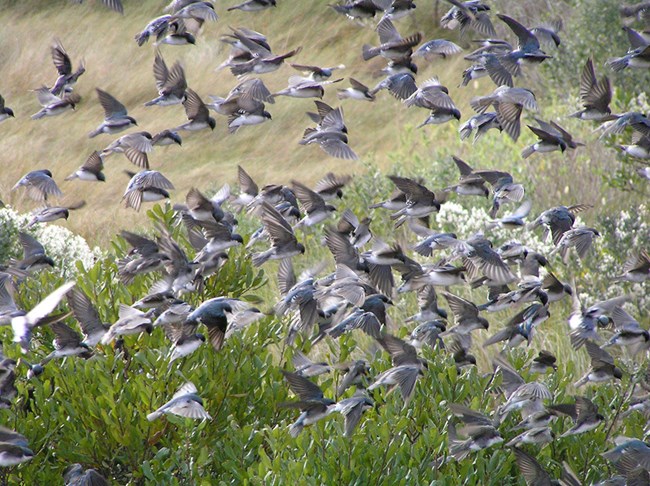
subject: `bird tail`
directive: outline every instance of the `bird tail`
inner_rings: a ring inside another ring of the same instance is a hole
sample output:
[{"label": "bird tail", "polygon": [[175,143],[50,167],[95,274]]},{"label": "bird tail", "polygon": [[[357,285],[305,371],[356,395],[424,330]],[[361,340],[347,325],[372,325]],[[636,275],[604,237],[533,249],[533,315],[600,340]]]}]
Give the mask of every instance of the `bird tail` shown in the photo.
[{"label": "bird tail", "polygon": [[621,71],[627,67],[629,63],[629,58],[626,56],[619,58],[613,58],[609,60],[608,60],[606,64],[614,71],[616,72],[620,72]]},{"label": "bird tail", "polygon": [[264,252],[253,254],[252,259],[253,265],[257,267],[262,265],[263,264],[267,261],[268,261],[271,255],[270,252],[266,251],[268,252]]},{"label": "bird tail", "polygon": [[102,338],[101,342],[103,345],[107,345],[111,343],[113,340],[115,336],[114,333],[109,330],[110,331],[106,332]]},{"label": "bird tail", "polygon": [[451,423],[448,427],[448,439],[450,455],[454,457],[456,460],[461,461],[466,458],[469,454],[469,450],[466,446],[465,442],[458,439],[455,428]]},{"label": "bird tail", "polygon": [[364,60],[366,61],[371,59],[375,57],[380,54],[380,50],[379,48],[375,48],[369,45],[365,44],[364,44],[362,48],[362,55]]},{"label": "bird tail", "polygon": [[493,219],[496,218],[498,212],[500,208],[500,203],[496,198],[493,200],[493,204],[491,208],[489,213],[489,217]]},{"label": "bird tail", "polygon": [[145,31],[137,34],[134,37],[137,43],[140,47],[149,40],[149,33]]},{"label": "bird tail", "polygon": [[40,110],[40,111],[32,115],[31,114],[31,119],[35,120],[43,118],[46,114],[45,110]]},{"label": "bird tail", "polygon": [[97,136],[102,133],[102,130],[100,129],[96,129],[89,133],[88,136],[89,138],[93,138]]},{"label": "bird tail", "polygon": [[589,375],[586,375],[581,378],[581,379],[574,383],[574,387],[577,388],[578,388],[584,385],[589,381],[588,376]]},{"label": "bird tail", "polygon": [[155,411],[147,415],[147,420],[149,421],[153,421],[160,417],[162,415],[160,411]]},{"label": "bird tail", "polygon": [[472,132],[472,128],[466,124],[465,124],[460,127],[459,132],[461,141],[463,141],[468,138],[471,134]]},{"label": "bird tail", "polygon": [[576,330],[571,332],[570,335],[570,341],[573,348],[577,350],[584,346],[587,340],[587,338],[583,337],[580,332],[580,328]]},{"label": "bird tail", "polygon": [[299,420],[291,425],[289,429],[289,432],[292,438],[296,438],[302,431],[304,427],[302,420]]},{"label": "bird tail", "polygon": [[527,158],[535,152],[535,150],[534,145],[531,145],[524,148],[521,153],[522,157],[522,158],[526,159]]}]

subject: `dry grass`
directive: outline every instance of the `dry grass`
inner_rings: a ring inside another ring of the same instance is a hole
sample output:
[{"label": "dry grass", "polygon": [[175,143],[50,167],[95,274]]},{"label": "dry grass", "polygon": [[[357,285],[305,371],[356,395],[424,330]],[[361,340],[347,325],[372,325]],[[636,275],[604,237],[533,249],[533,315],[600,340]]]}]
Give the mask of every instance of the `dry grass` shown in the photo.
[{"label": "dry grass", "polygon": [[[94,150],[100,150],[117,137],[102,135],[91,140],[86,135],[102,121],[102,112],[94,91],[96,86],[106,90],[123,102],[138,121],[139,129],[153,133],[185,122],[182,106],[145,108],[142,104],[157,95],[151,70],[155,48],[150,43],[138,48],[132,36],[162,11],[163,1],[125,1],[126,16],[113,14],[94,1],[79,6],[64,0],[48,2],[1,2],[0,19],[4,28],[0,53],[0,92],[18,116],[0,125],[0,149],[4,164],[0,187],[3,200],[23,211],[34,209],[34,204],[9,189],[27,171],[49,167],[64,193],[63,203],[86,199],[88,206],[63,223],[95,243],[104,243],[121,228],[143,225],[145,216],[124,208],[120,200],[128,179],[122,171],[136,169],[121,154],[106,159],[107,183],[101,184],[62,181]],[[319,148],[297,146],[302,132],[310,123],[304,112],[313,109],[312,101],[281,98],[267,108],[274,118],[271,122],[228,135],[225,118],[218,115],[216,131],[184,134],[184,147],[160,147],[150,156],[151,168],[162,171],[176,186],[171,199],[179,202],[192,185],[204,190],[235,182],[237,164],[243,165],[260,183],[285,182],[295,177],[312,183],[329,170],[357,175],[364,172],[366,162],[385,170],[395,165],[408,166],[414,158],[436,162],[434,154],[458,153],[480,167],[501,167],[505,158],[513,159],[530,136],[526,132],[518,144],[498,142],[503,152],[477,151],[469,144],[461,145],[456,133],[457,124],[424,128],[417,134],[404,135],[426,117],[425,110],[407,110],[383,91],[375,103],[345,102],[345,112],[352,148],[361,155],[361,161],[352,163],[327,157]],[[378,42],[371,26],[361,26],[327,9],[327,0],[304,2],[281,2],[278,8],[255,14],[225,11],[226,4],[218,3],[219,22],[206,25],[195,46],[179,47],[162,45],[161,50],[169,65],[179,58],[184,65],[190,86],[206,100],[209,94],[224,95],[238,82],[228,71],[213,71],[229,54],[219,39],[232,26],[244,26],[266,33],[275,52],[279,53],[302,45],[303,49],[294,61],[309,64],[349,66],[340,75],[352,76],[373,86],[373,73],[383,65],[378,59],[364,64],[360,57],[361,44]],[[75,112],[34,121],[28,117],[40,109],[34,95],[29,90],[54,81],[55,73],[48,51],[54,37],[60,38],[76,66],[84,58],[88,69],[76,87],[83,100]],[[430,64],[421,63],[419,81],[436,74],[447,87],[466,119],[472,112],[468,102],[471,97],[494,89],[489,80],[481,80],[463,89],[456,88],[466,62],[459,58]],[[420,3],[415,15],[396,24],[402,33],[422,31],[425,39],[439,37],[434,2]],[[287,66],[262,78],[272,91],[282,89],[294,71]],[[547,157],[541,165],[556,173],[566,164],[560,156]],[[540,192],[544,202],[550,193],[563,193],[568,183],[561,180]],[[327,88],[324,101],[337,105],[335,86]],[[539,162],[531,160],[514,168],[523,175]],[[588,191],[593,197],[593,184],[597,183],[591,175]],[[583,175],[594,173],[585,165]],[[436,187],[449,181],[434,181]]]}]

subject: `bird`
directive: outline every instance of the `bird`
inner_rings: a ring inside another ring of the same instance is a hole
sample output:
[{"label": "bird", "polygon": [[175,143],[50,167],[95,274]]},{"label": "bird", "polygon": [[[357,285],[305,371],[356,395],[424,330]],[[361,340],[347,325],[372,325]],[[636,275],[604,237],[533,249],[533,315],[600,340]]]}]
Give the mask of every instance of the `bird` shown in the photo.
[{"label": "bird", "polygon": [[452,458],[458,461],[464,460],[471,452],[482,450],[503,442],[503,438],[495,427],[493,422],[486,416],[457,403],[449,403],[449,407],[453,415],[460,418],[460,420],[466,424],[461,430],[468,438],[463,440],[458,438],[456,427],[453,421],[449,421],[447,431],[449,452]]},{"label": "bird", "polygon": [[53,359],[74,356],[80,356],[86,359],[92,357],[92,352],[87,344],[82,341],[82,337],[74,330],[62,322],[55,322],[49,325],[55,336],[53,342],[54,350],[41,361],[40,365],[43,366]]},{"label": "bird", "polygon": [[624,281],[636,283],[641,283],[647,280],[650,276],[650,256],[646,250],[644,250],[631,252],[624,264],[621,275],[614,277],[614,281]]},{"label": "bird", "polygon": [[110,486],[108,480],[93,468],[86,469],[85,470],[81,464],[76,463],[66,467],[63,473],[63,477],[65,482],[65,486]]},{"label": "bird", "polygon": [[206,340],[203,334],[194,332],[196,327],[182,323],[178,323],[164,326],[165,334],[172,344],[168,355],[169,365],[171,368],[172,363],[176,360],[189,355],[196,351]]},{"label": "bird", "polygon": [[64,179],[67,181],[77,179],[81,181],[100,182],[105,182],[106,180],[104,173],[102,171],[104,167],[103,163],[103,159],[99,152],[93,151],[88,157],[82,166],[70,175]]},{"label": "bird", "polygon": [[506,447],[514,447],[519,444],[541,444],[541,445],[552,442],[554,438],[554,434],[550,428],[546,427],[534,427],[526,430],[506,443]]},{"label": "bird", "polygon": [[58,77],[50,91],[52,95],[59,96],[63,94],[71,92],[78,79],[85,71],[85,65],[82,60],[76,72],[73,72],[70,58],[62,44],[60,39],[55,39],[51,49],[52,59],[58,73]]},{"label": "bird", "polygon": [[333,206],[325,203],[324,199],[317,193],[298,181],[292,180],[292,188],[297,198],[300,202],[306,214],[304,218],[299,221],[294,228],[312,226],[320,223],[328,218],[337,209]]},{"label": "bird", "polygon": [[598,328],[608,326],[610,322],[609,314],[617,307],[622,306],[628,299],[628,295],[619,296],[595,303],[589,307],[584,306],[581,302],[576,292],[572,293],[572,303],[573,309],[568,321],[571,332],[570,334],[572,345],[577,349],[583,346],[588,339],[595,340],[599,340],[600,338],[597,332]]},{"label": "bird", "polygon": [[605,76],[599,80],[597,79],[592,58],[588,58],[582,71],[580,81],[580,97],[584,108],[568,116],[586,120],[591,120],[603,122],[608,121],[611,117],[611,110],[609,105],[612,98],[612,90],[609,78]]},{"label": "bird", "polygon": [[[123,7],[122,0],[101,0],[101,3],[110,9],[118,13],[123,14]],[[73,3],[80,4],[84,1],[82,0],[71,0]]]},{"label": "bird", "polygon": [[380,44],[378,47],[372,47],[367,44],[363,46],[362,53],[363,59],[367,61],[378,55],[391,60],[400,60],[411,55],[413,47],[420,43],[422,36],[419,32],[411,35],[403,39],[389,18],[383,17],[377,26],[376,30],[379,36]]},{"label": "bird", "polygon": [[127,209],[129,206],[139,212],[142,202],[149,202],[169,198],[169,194],[168,189],[174,189],[173,184],[164,176],[160,172],[151,170],[144,170],[132,175],[122,198],[125,201]]},{"label": "bird", "polygon": [[165,146],[172,145],[176,144],[180,146],[182,145],[182,139],[178,132],[169,129],[165,129],[153,135],[151,143],[152,146]]},{"label": "bird", "polygon": [[523,159],[527,158],[534,153],[544,153],[559,150],[563,152],[568,148],[573,149],[586,144],[574,141],[571,135],[563,128],[553,121],[549,123],[543,121],[536,118],[534,120],[538,123],[539,127],[528,125],[528,128],[541,140],[523,149],[522,154]]},{"label": "bird", "polygon": [[371,102],[375,100],[375,95],[371,93],[369,88],[365,85],[359,81],[349,76],[350,87],[342,89],[337,89],[337,95],[338,99],[342,100],[347,99],[363,101],[367,101]]},{"label": "bird", "polygon": [[0,122],[7,120],[10,117],[15,117],[14,111],[10,108],[5,105],[5,101],[4,97],[0,94]]},{"label": "bird", "polygon": [[409,72],[400,72],[390,75],[380,82],[372,89],[367,93],[374,97],[381,90],[385,89],[389,91],[391,95],[400,100],[405,100],[411,96],[417,91],[417,88],[413,74]]},{"label": "bird", "polygon": [[69,281],[60,286],[50,293],[37,304],[29,311],[25,313],[19,312],[15,315],[11,317],[11,324],[14,336],[14,342],[19,343],[22,351],[25,354],[29,352],[29,348],[31,336],[33,329],[41,325],[51,323],[64,317],[63,315],[48,317],[67,293],[74,287],[75,282]]},{"label": "bird", "polygon": [[160,52],[156,52],[156,55],[154,59],[153,70],[159,96],[145,103],[144,106],[168,106],[182,103],[187,87],[184,70],[182,66],[177,60],[169,70]]},{"label": "bird", "polygon": [[615,379],[620,380],[623,375],[622,370],[615,365],[613,357],[606,351],[599,347],[591,341],[587,340],[585,345],[591,360],[591,369],[573,385],[577,388],[589,383],[597,384],[606,382]]},{"label": "bird", "polygon": [[3,440],[0,443],[0,467],[12,467],[32,459],[35,454],[28,446],[28,442],[25,436],[9,429],[2,427],[0,431]]},{"label": "bird", "polygon": [[488,5],[483,3],[479,0],[471,0],[463,2],[456,0],[446,0],[453,5],[451,9],[444,14],[440,21],[441,27],[453,30],[460,27],[461,36],[465,36],[468,30],[471,29],[480,34],[492,38],[496,37],[496,32],[487,13],[490,9]]},{"label": "bird", "polygon": [[569,416],[574,420],[574,425],[569,429],[563,433],[560,437],[564,437],[581,434],[587,432],[596,428],[605,420],[604,416],[598,413],[598,409],[592,401],[585,397],[577,396],[575,399],[575,404],[561,404],[548,406],[550,410]]},{"label": "bird", "polygon": [[155,18],[150,21],[141,32],[140,32],[134,36],[138,46],[142,46],[147,42],[151,36],[156,36],[156,42],[162,41],[167,34],[170,27],[170,22],[173,20],[171,15],[166,14]]},{"label": "bird", "polygon": [[516,447],[512,447],[511,449],[515,456],[516,463],[527,486],[551,486],[555,484],[563,484],[551,479],[551,477],[547,471],[541,466],[535,457]]},{"label": "bird", "polygon": [[534,111],[538,111],[538,107],[534,93],[528,89],[522,88],[513,88],[506,86],[499,86],[491,95],[473,98],[470,102],[471,107],[479,113],[484,113],[490,106],[494,106],[497,114],[497,119],[501,127],[513,141],[517,141],[520,135],[520,118],[523,108]]},{"label": "bird", "polygon": [[650,66],[650,42],[642,35],[630,27],[623,27],[627,34],[629,42],[631,47],[625,55],[621,57],[608,59],[607,64],[614,72],[619,72],[629,67],[633,68],[646,69]]},{"label": "bird", "polygon": [[329,171],[325,176],[316,183],[313,190],[326,201],[330,201],[339,198],[339,199],[343,197],[343,193],[342,189],[351,181],[352,177],[348,175],[336,175]]},{"label": "bird", "polygon": [[512,175],[504,171],[490,170],[475,170],[474,174],[480,176],[491,186],[493,195],[493,203],[489,213],[490,218],[495,218],[502,205],[507,202],[520,202],[523,198],[525,194],[525,189],[523,185],[519,183],[515,183]]},{"label": "bird", "polygon": [[632,355],[636,355],[641,351],[647,348],[650,340],[650,334],[647,330],[642,328],[637,320],[620,307],[616,306],[611,312],[611,319],[614,325],[615,332],[610,338],[602,347],[603,348],[615,345],[626,347],[630,350]]},{"label": "bird", "polygon": [[412,179],[394,175],[387,176],[398,189],[406,195],[406,205],[391,215],[391,220],[394,220],[396,228],[400,226],[409,219],[420,218],[427,216],[432,213],[440,210],[441,205],[434,192],[430,190],[422,184]]},{"label": "bird", "polygon": [[81,101],[81,97],[76,93],[65,93],[61,96],[52,94],[47,87],[42,87],[36,90],[35,90],[37,98],[42,107],[41,110],[31,116],[31,119],[37,120],[47,116],[57,116],[69,110],[75,110],[77,104]]},{"label": "bird", "polygon": [[[506,15],[500,14],[496,16],[505,23],[514,32],[518,39],[517,49],[515,49],[501,57],[500,61],[513,76],[518,76],[520,73],[520,64],[538,64],[551,57],[541,50],[539,40],[533,31],[528,29],[514,19]],[[556,34],[555,40],[559,40]]]},{"label": "bird", "polygon": [[342,363],[335,366],[336,369],[346,371],[337,388],[337,396],[342,396],[348,388],[354,385],[356,386],[357,390],[364,389],[363,382],[370,370],[368,364],[365,360],[356,360],[350,363]]},{"label": "bird", "polygon": [[284,60],[294,56],[301,52],[302,48],[299,47],[281,55],[274,55],[265,37],[260,38],[261,34],[245,29],[233,29],[232,37],[236,39],[238,48],[247,52],[249,55],[236,62],[230,62],[226,63],[230,68],[232,74],[236,76],[242,76],[248,74],[264,74],[278,70],[284,62]]},{"label": "bird", "polygon": [[592,246],[595,238],[601,236],[599,231],[593,228],[582,226],[581,227],[573,228],[563,233],[562,237],[559,240],[551,253],[559,252],[565,263],[568,261],[569,249],[574,247],[578,256],[581,261],[585,259],[587,253]]},{"label": "bird", "polygon": [[455,251],[464,257],[463,261],[466,268],[474,275],[479,278],[478,282],[484,283],[493,286],[505,285],[518,279],[517,278],[500,256],[492,247],[492,243],[479,234],[474,236],[467,240],[458,242]]},{"label": "bird", "polygon": [[557,367],[556,363],[557,359],[554,355],[547,351],[541,350],[535,358],[531,361],[529,369],[530,373],[541,374],[545,374],[549,368],[553,370],[553,371],[557,371]]},{"label": "bird", "polygon": [[141,168],[145,169],[149,168],[148,154],[153,150],[152,137],[150,133],[145,131],[131,133],[121,136],[106,147],[100,154],[103,160],[115,153],[123,153],[129,161]]},{"label": "bird", "polygon": [[389,334],[386,334],[376,339],[386,351],[390,354],[393,366],[376,377],[374,382],[368,388],[368,392],[380,386],[389,386],[391,392],[399,388],[404,403],[404,407],[408,406],[413,394],[417,380],[423,373],[423,371],[426,367],[424,362],[417,356],[417,352],[415,348],[401,339]]},{"label": "bird", "polygon": [[15,262],[14,266],[19,269],[28,272],[35,272],[43,269],[55,267],[55,263],[53,259],[47,255],[44,246],[34,237],[27,232],[21,231],[18,236],[23,252],[23,258]]},{"label": "bird", "polygon": [[457,108],[448,94],[448,89],[439,83],[438,79],[434,77],[424,82],[413,94],[402,102],[408,107],[417,106],[431,110],[431,114],[418,128],[428,124],[441,124],[453,119],[460,120],[461,113]]},{"label": "bird", "polygon": [[93,131],[89,133],[89,138],[93,138],[103,133],[111,134],[115,134],[137,125],[136,121],[133,117],[128,116],[128,112],[125,106],[109,93],[99,88],[95,88],[101,105],[104,111],[104,121]]},{"label": "bird", "polygon": [[465,161],[455,156],[451,156],[460,173],[459,178],[457,183],[451,186],[446,187],[444,191],[449,192],[453,192],[459,195],[476,195],[485,197],[489,197],[489,191],[485,185],[486,180],[479,175],[475,174],[472,167],[468,165]]},{"label": "bird", "polygon": [[101,343],[105,345],[110,344],[116,337],[125,335],[140,334],[143,332],[151,333],[153,329],[152,323],[148,314],[120,302],[118,309],[118,320],[113,323],[101,339]]},{"label": "bird", "polygon": [[309,80],[315,82],[320,82],[328,80],[332,75],[334,70],[341,69],[345,69],[345,65],[341,64],[337,66],[329,67],[322,67],[311,65],[306,65],[293,63],[289,63],[290,66],[306,75],[305,80]]},{"label": "bird", "polygon": [[357,390],[353,396],[342,400],[336,403],[333,408],[333,412],[339,412],[345,417],[344,432],[345,437],[350,437],[365,411],[373,407],[374,403],[363,390]]},{"label": "bird", "polygon": [[306,426],[311,425],[331,414],[334,411],[335,401],[325,397],[320,387],[307,378],[296,373],[289,372],[285,370],[281,370],[284,377],[287,381],[291,390],[300,399],[295,402],[285,402],[280,404],[281,407],[298,408],[301,412],[300,416],[289,428],[290,435],[294,438],[298,436]]},{"label": "bird", "polygon": [[66,295],[69,305],[75,318],[79,324],[84,337],[83,343],[90,347],[94,346],[100,342],[110,327],[110,325],[102,322],[97,310],[88,297],[83,291],[75,287],[69,291]]},{"label": "bird", "polygon": [[526,226],[524,219],[528,216],[532,208],[532,200],[527,199],[513,212],[502,217],[496,220],[491,221],[487,228],[488,229],[492,229],[493,227],[500,226],[504,228],[518,228]]},{"label": "bird", "polygon": [[243,2],[234,6],[228,8],[227,11],[238,10],[249,12],[255,12],[263,10],[272,7],[276,7],[276,0],[247,0]]},{"label": "bird", "polygon": [[303,244],[298,242],[292,228],[273,206],[265,202],[262,206],[262,221],[267,232],[271,240],[271,247],[267,250],[253,255],[252,259],[254,266],[260,266],[270,259],[280,260],[286,258],[290,258],[300,254],[304,254],[305,248]]},{"label": "bird", "polygon": [[176,392],[170,400],[153,412],[147,415],[147,421],[153,421],[165,414],[172,414],[182,417],[191,418],[197,420],[212,420],[211,416],[205,409],[203,405],[203,401],[199,395],[196,386],[191,382],[185,382]]},{"label": "bird", "polygon": [[313,377],[328,373],[332,370],[331,366],[325,362],[315,362],[310,359],[303,353],[297,350],[293,353],[292,360],[292,364],[295,370],[294,373],[306,377]]},{"label": "bird", "polygon": [[49,222],[61,219],[68,219],[70,211],[79,209],[85,206],[86,202],[82,200],[68,206],[47,206],[33,212],[29,222],[25,227],[27,229],[38,223]]},{"label": "bird", "polygon": [[463,51],[463,49],[455,43],[445,39],[434,39],[424,43],[413,53],[413,57],[422,57],[428,61],[432,61],[438,57],[444,59],[450,56],[457,54]]},{"label": "bird", "polygon": [[12,188],[12,191],[24,187],[26,190],[26,194],[33,200],[39,202],[47,201],[48,197],[58,197],[62,196],[62,193],[54,180],[52,172],[47,169],[42,169],[29,172],[22,177]]},{"label": "bird", "polygon": [[437,293],[434,286],[428,285],[421,288],[418,292],[418,300],[419,312],[416,314],[407,318],[405,322],[418,322],[423,323],[442,320],[443,321],[447,319],[448,315],[447,311],[438,306],[438,302]]},{"label": "bird", "polygon": [[302,140],[298,144],[303,145],[317,144],[329,155],[338,158],[349,160],[354,160],[358,159],[357,154],[349,147],[348,143],[347,128],[344,121],[343,115],[343,111],[341,107],[335,109],[323,103],[315,102],[319,112],[316,116],[318,123],[315,128],[308,127],[304,132]]},{"label": "bird", "polygon": [[209,114],[209,110],[197,93],[191,89],[186,88],[182,103],[185,109],[186,115],[189,121],[173,129],[174,131],[179,130],[197,131],[208,127],[213,131],[217,123]]},{"label": "bird", "polygon": [[363,0],[354,0],[338,4],[329,4],[328,6],[336,11],[336,12],[346,16],[351,19],[355,20],[366,19],[374,17],[378,13],[382,11],[382,8],[373,1]]},{"label": "bird", "polygon": [[236,308],[241,308],[241,304],[236,299],[232,299],[221,297],[216,297],[205,301],[188,315],[185,321],[185,325],[194,325],[201,324],[205,325],[208,331],[208,338],[214,350],[221,351],[229,324],[228,315],[233,313]]},{"label": "bird", "polygon": [[484,318],[479,315],[479,309],[474,303],[462,298],[448,292],[443,292],[442,295],[446,298],[455,321],[455,326],[448,330],[447,334],[451,333],[468,334],[474,330],[485,329],[489,329],[489,322]]},{"label": "bird", "polygon": [[529,224],[528,229],[534,229],[543,225],[545,228],[545,239],[550,232],[554,245],[557,245],[567,231],[571,230],[576,218],[576,214],[585,210],[594,207],[586,204],[577,204],[575,205],[554,207],[544,211],[540,215],[536,220]]},{"label": "bird", "polygon": [[469,137],[474,132],[473,144],[475,143],[491,129],[497,129],[503,131],[496,112],[483,112],[485,113],[478,114],[471,117],[463,124],[459,128],[460,139],[463,141]]}]

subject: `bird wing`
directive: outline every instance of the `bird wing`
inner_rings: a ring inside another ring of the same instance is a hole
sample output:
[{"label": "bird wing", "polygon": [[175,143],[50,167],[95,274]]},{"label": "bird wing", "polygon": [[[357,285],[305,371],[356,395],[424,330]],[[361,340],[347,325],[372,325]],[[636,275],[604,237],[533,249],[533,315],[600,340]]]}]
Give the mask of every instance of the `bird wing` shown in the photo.
[{"label": "bird wing", "polygon": [[185,96],[183,101],[183,105],[185,109],[187,118],[192,121],[196,120],[199,121],[206,121],[209,117],[209,111],[197,93],[191,89],[188,88],[185,92]]},{"label": "bird wing", "polygon": [[315,401],[323,398],[323,393],[319,386],[301,375],[283,370],[281,370],[286,380],[288,381],[291,391],[298,396],[301,401]]},{"label": "bird wing", "polygon": [[114,97],[110,94],[96,87],[96,91],[101,105],[104,110],[105,115],[105,119],[113,119],[125,117],[128,113],[126,107]]},{"label": "bird wing", "polygon": [[278,245],[290,242],[295,242],[296,238],[290,225],[280,213],[271,205],[265,202],[263,205],[262,221],[274,245]]},{"label": "bird wing", "polygon": [[310,213],[317,210],[325,208],[325,203],[322,197],[317,193],[298,181],[292,180],[293,191],[307,213]]}]

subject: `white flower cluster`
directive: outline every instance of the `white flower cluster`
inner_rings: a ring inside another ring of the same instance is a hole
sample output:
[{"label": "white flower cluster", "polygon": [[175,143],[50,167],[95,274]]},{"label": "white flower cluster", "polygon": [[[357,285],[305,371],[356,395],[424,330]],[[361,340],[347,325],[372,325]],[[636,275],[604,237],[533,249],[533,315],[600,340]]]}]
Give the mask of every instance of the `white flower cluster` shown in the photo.
[{"label": "white flower cluster", "polygon": [[[615,217],[602,218],[600,231],[603,235],[603,241],[598,252],[598,257],[594,263],[596,267],[591,269],[594,278],[606,279],[608,281],[617,276],[621,275],[625,262],[632,253],[643,250],[650,251],[650,209],[646,204],[641,204],[632,211],[622,211]],[[650,294],[646,288],[648,281],[644,283],[624,283],[612,285],[603,282],[603,286],[606,290],[604,298],[608,298],[625,293],[631,296],[631,300],[639,309],[646,310],[650,308]]]},{"label": "white flower cluster", "polygon": [[[441,231],[457,233],[458,238],[466,239],[480,232],[493,242],[495,248],[509,241],[516,240],[530,249],[547,255],[553,248],[551,240],[544,241],[542,228],[531,232],[526,227],[514,228],[505,228],[494,223],[484,209],[473,206],[468,209],[455,202],[445,202],[436,216],[436,222]],[[516,206],[504,208],[506,212],[514,210]]]},{"label": "white flower cluster", "polygon": [[630,102],[628,104],[628,111],[638,111],[642,113],[646,113],[650,111],[650,103],[647,97],[646,92],[642,90],[637,96],[631,98]]},{"label": "white flower cluster", "polygon": [[[56,263],[56,271],[69,278],[77,272],[76,265],[78,261],[88,270],[103,254],[98,247],[91,249],[85,239],[62,226],[51,224],[38,224],[28,230],[44,247],[47,255],[51,257]],[[18,232],[24,229],[30,220],[29,215],[20,214],[11,208],[7,207],[0,209],[0,226],[3,230],[0,234],[0,259],[4,259],[8,256],[20,256],[23,252],[19,249]]]},{"label": "white flower cluster", "polygon": [[[650,293],[646,290],[647,282],[642,284],[624,283],[612,284],[612,280],[623,273],[623,265],[632,251],[650,250],[650,207],[641,205],[633,211],[623,211],[615,217],[602,218],[596,226],[603,236],[596,240],[592,251],[593,255],[581,269],[581,273],[586,280],[591,282],[590,291],[580,296],[587,302],[609,298],[624,294],[630,295],[631,301],[640,309],[650,309]],[[477,207],[466,208],[455,202],[447,202],[441,206],[440,212],[436,214],[437,231],[456,233],[459,239],[467,239],[478,233],[482,233],[493,242],[495,249],[508,241],[516,240],[530,249],[548,256],[554,247],[550,237],[544,240],[542,227],[532,230],[523,227],[512,229],[495,226],[485,210]],[[575,222],[576,227],[584,224],[578,216]]]}]

